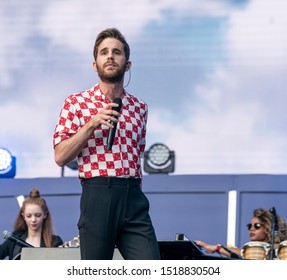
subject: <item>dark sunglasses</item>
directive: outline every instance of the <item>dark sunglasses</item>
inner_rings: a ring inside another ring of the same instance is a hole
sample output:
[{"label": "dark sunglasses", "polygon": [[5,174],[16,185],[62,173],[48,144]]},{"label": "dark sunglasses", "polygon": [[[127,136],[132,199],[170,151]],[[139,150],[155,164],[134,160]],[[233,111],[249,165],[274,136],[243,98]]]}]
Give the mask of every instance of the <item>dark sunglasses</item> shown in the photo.
[{"label": "dark sunglasses", "polygon": [[253,225],[255,229],[256,230],[260,229],[263,225],[264,224],[258,223],[252,224],[250,223],[248,224],[247,225],[248,230],[252,230],[251,229]]}]

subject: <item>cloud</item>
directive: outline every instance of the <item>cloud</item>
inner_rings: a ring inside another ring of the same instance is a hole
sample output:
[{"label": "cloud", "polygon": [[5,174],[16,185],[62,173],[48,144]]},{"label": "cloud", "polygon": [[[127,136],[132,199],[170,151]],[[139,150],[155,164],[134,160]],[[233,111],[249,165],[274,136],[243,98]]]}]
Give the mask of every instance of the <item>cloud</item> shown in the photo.
[{"label": "cloud", "polygon": [[[234,63],[242,64],[240,63],[256,66],[279,66],[287,64],[287,16],[286,18],[287,2],[284,0],[277,0],[273,1],[267,0],[252,0],[247,9],[234,11],[229,21],[229,31],[227,34],[227,38],[230,54],[230,58],[234,60]],[[267,72],[267,67],[263,69]]]},{"label": "cloud", "polygon": [[138,2],[131,0],[111,1],[107,4],[99,4],[92,0],[84,0],[80,2],[75,0],[52,1],[40,3],[36,0],[31,0],[24,2],[16,0],[1,3],[0,20],[0,30],[1,34],[5,34],[5,40],[1,40],[0,47],[1,52],[0,61],[2,66],[0,70],[0,86],[6,88],[12,86],[14,82],[13,75],[17,70],[21,70],[25,65],[29,52],[35,53],[35,47],[33,44],[37,40],[46,40],[42,47],[53,50],[55,48],[64,47],[69,50],[79,52],[85,55],[90,55],[90,51],[94,43],[95,37],[98,32],[105,28],[114,26],[119,28],[128,38],[129,42],[131,42],[142,36],[143,29],[148,25],[154,22],[162,22],[168,20],[170,15],[165,13],[168,11],[176,18],[191,17],[219,17],[226,16],[232,7],[227,1],[218,1],[206,0],[202,1],[192,0],[185,0],[177,2],[169,0],[159,0],[157,1],[145,0]]},{"label": "cloud", "polygon": [[151,20],[157,20],[160,16],[158,10],[153,8],[153,5],[147,1],[136,2],[134,1],[111,1],[106,5],[99,5],[92,0],[78,1],[70,1],[52,2],[45,11],[38,26],[40,34],[47,37],[51,40],[52,44],[65,46],[83,53],[90,49],[94,42],[98,32],[108,27],[116,27],[120,29],[123,34],[128,34],[130,38],[139,34],[144,25]]},{"label": "cloud", "polygon": [[12,0],[1,3],[0,18],[0,34],[5,34],[5,40],[1,40],[0,45],[1,54],[0,59],[1,66],[0,73],[0,87],[5,88],[11,87],[15,81],[14,75],[15,71],[21,71],[27,62],[26,60],[30,52],[35,54],[35,46],[32,45],[37,40],[46,40],[42,47],[51,49],[55,48],[64,47],[69,50],[79,52],[85,55],[90,55],[90,51],[94,43],[95,37],[98,32],[105,28],[114,26],[119,28],[128,38],[130,42],[142,35],[142,31],[149,23],[167,20],[165,11],[171,11],[176,17],[193,16],[221,16],[228,13],[229,7],[224,0],[215,2],[211,0],[198,1],[196,0],[171,1],[161,0],[155,1],[147,0],[143,0],[139,2],[131,0],[113,0],[106,4],[102,4],[97,3],[93,0],[82,0],[84,1],[69,0],[41,2],[34,0],[24,1]]},{"label": "cloud", "polygon": [[[0,43],[1,56],[0,83],[2,101],[0,115],[5,121],[1,123],[1,146],[11,147],[11,151],[17,154],[19,166],[17,177],[59,176],[60,171],[54,162],[51,138],[62,101],[69,93],[78,91],[91,86],[95,79],[95,74],[90,70],[91,52],[96,34],[105,27],[117,26],[132,43],[145,42],[144,36],[148,35],[149,50],[153,63],[157,58],[158,54],[152,46],[152,37],[149,32],[155,26],[179,28],[191,19],[198,22],[210,19],[207,28],[217,26],[220,30],[219,36],[224,35],[225,45],[221,43],[226,53],[223,61],[209,62],[210,49],[199,45],[193,45],[191,51],[201,48],[200,58],[206,59],[199,70],[184,57],[185,67],[180,66],[180,49],[170,47],[168,56],[161,58],[167,71],[163,73],[149,64],[142,68],[141,76],[133,79],[132,86],[142,94],[148,93],[150,108],[148,134],[148,146],[154,142],[165,142],[176,154],[176,174],[209,173],[256,173],[285,172],[286,152],[286,121],[285,115],[286,93],[286,21],[284,13],[286,6],[285,1],[254,0],[239,9],[229,1],[168,0],[148,1],[113,1],[106,4],[96,5],[93,0],[74,1],[76,0],[43,2],[29,0],[28,5],[16,0],[1,4],[0,30],[6,37]],[[187,36],[200,36],[200,32],[190,34],[188,29],[178,30],[178,39],[185,31]],[[154,93],[159,95],[167,102],[155,102]],[[164,50],[169,38],[164,37],[160,51]],[[173,51],[177,52],[172,63],[168,60]],[[193,41],[183,41],[177,40],[179,45],[184,42],[189,46]],[[169,86],[171,80],[174,85],[172,91]],[[168,36],[176,31],[163,33]],[[190,50],[183,47],[187,55]],[[156,86],[156,93],[150,89]],[[159,92],[163,87],[165,92]],[[176,106],[180,100],[181,106]]]},{"label": "cloud", "polygon": [[140,36],[144,27],[152,22],[159,22],[165,19],[165,11],[170,11],[175,17],[189,17],[194,16],[198,17],[205,16],[213,16],[215,17],[227,15],[231,7],[224,1],[215,1],[209,0],[199,1],[195,0],[171,1],[161,0],[155,1],[147,0],[143,0],[139,2],[131,0],[111,1],[106,5],[100,5],[92,0],[85,0],[80,2],[76,0],[69,0],[67,1],[52,1],[45,10],[42,16],[38,26],[39,33],[50,38],[51,42],[56,45],[62,45],[81,52],[86,53],[87,47],[94,43],[96,34],[107,27],[116,27],[120,29],[123,34],[127,35],[130,41],[135,40]]},{"label": "cloud", "polygon": [[19,13],[16,8],[14,16],[9,16],[9,10],[14,7],[6,3],[6,5],[1,3],[0,16],[0,32],[2,39],[0,42],[0,49],[1,53],[0,58],[0,88],[6,88],[10,86],[13,82],[11,72],[15,70],[20,68],[21,64],[18,59],[15,55],[23,45],[23,42],[26,36],[30,33],[30,29],[27,23],[22,17],[16,18]]},{"label": "cloud", "polygon": [[[286,173],[287,148],[286,144],[287,138],[286,130],[287,126],[285,109],[287,84],[284,73],[286,73],[286,40],[287,28],[285,16],[283,12],[286,8],[285,1],[276,1],[277,5],[271,4],[269,0],[252,1],[245,9],[232,13],[229,20],[227,35],[227,48],[230,60],[217,65],[209,74],[202,84],[198,85],[193,94],[196,98],[185,108],[186,118],[173,124],[160,121],[163,112],[154,115],[151,123],[156,125],[151,129],[156,132],[159,128],[163,133],[162,137],[171,148],[176,150],[177,160],[177,173],[199,173]],[[248,24],[256,18],[256,24]]]}]

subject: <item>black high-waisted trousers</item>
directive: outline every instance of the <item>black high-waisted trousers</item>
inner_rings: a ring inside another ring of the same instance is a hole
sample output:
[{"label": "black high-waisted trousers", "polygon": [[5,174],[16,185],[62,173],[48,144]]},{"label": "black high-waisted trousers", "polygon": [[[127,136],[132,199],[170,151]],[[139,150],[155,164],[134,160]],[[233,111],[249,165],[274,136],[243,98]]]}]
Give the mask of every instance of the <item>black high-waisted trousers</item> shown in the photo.
[{"label": "black high-waisted trousers", "polygon": [[115,247],[116,246],[124,259],[132,260],[155,260],[160,259],[160,255],[157,241],[154,229],[149,214],[149,202],[147,198],[140,188],[140,180],[132,178],[100,177],[85,180],[82,184],[82,192],[80,206],[80,217],[78,223],[80,242],[81,260],[107,260],[112,259]]}]

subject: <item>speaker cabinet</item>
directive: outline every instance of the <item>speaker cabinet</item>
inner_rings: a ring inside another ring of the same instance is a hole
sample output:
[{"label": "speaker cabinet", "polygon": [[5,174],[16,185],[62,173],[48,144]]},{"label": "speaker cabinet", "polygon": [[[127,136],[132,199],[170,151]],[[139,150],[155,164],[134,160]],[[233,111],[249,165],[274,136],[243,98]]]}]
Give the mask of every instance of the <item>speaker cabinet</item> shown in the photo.
[{"label": "speaker cabinet", "polygon": [[[22,248],[22,250],[20,258],[22,260],[80,260],[80,248],[28,248],[24,247],[26,248]],[[118,249],[114,250],[113,260],[121,260],[123,259]]]}]

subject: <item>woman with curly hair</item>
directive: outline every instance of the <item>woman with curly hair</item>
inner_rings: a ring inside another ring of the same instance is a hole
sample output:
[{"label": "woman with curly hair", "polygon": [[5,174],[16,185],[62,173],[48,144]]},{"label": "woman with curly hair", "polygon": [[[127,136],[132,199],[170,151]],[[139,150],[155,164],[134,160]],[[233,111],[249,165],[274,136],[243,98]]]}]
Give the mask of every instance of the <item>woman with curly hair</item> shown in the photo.
[{"label": "woman with curly hair", "polygon": [[[272,214],[269,210],[261,208],[259,208],[254,210],[253,217],[251,220],[251,223],[247,224],[247,227],[249,231],[250,240],[253,241],[259,241],[266,242],[271,244],[272,232]],[[274,239],[274,243],[275,249],[278,247],[279,243],[287,239],[287,234],[286,223],[283,218],[278,215],[277,214],[278,226],[278,233],[275,235]]]},{"label": "woman with curly hair", "polygon": [[[267,209],[262,208],[258,208],[254,210],[252,220],[247,224],[247,228],[249,232],[250,242],[262,242],[272,244],[272,213]],[[279,245],[282,241],[287,240],[287,228],[285,220],[277,214],[278,227],[278,231],[274,238],[274,249],[277,249]],[[204,248],[207,253],[218,253],[230,257],[231,253],[227,251],[225,247],[220,244],[215,245],[207,244],[201,241],[196,241],[196,244]],[[227,249],[241,257],[242,248],[233,247]]]},{"label": "woman with curly hair", "polygon": [[[45,200],[41,197],[38,189],[34,188],[30,193],[28,198],[25,199],[19,211],[16,219],[14,228],[13,235],[19,239],[23,240],[28,243],[34,247],[57,247],[63,244],[63,242],[61,238],[53,233],[52,218],[49,210]],[[12,259],[19,259],[21,252],[22,248],[18,245],[9,239],[0,245],[0,259],[3,259],[7,257],[11,260]]]}]

